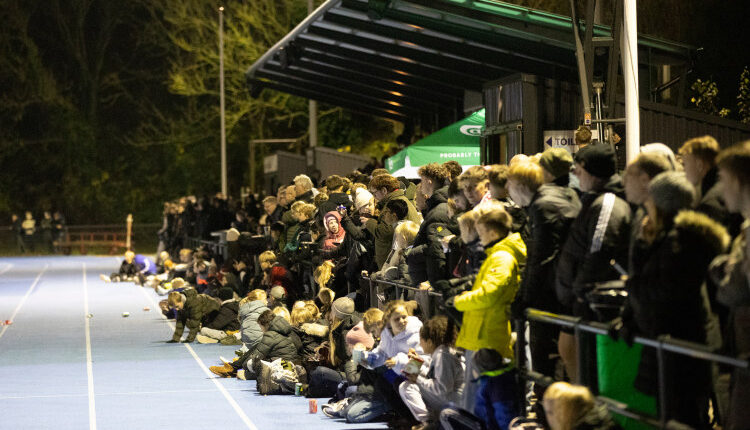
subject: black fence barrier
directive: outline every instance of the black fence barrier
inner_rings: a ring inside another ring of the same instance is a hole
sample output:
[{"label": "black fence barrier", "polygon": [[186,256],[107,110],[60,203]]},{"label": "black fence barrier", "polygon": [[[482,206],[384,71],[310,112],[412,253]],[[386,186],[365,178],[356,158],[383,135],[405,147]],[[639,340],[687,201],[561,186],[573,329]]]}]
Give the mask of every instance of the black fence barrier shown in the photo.
[{"label": "black fence barrier", "polygon": [[200,239],[191,237],[187,237],[184,242],[184,246],[191,249],[202,247],[208,250],[213,254],[222,256],[226,260],[228,257],[228,248],[226,243],[218,240],[214,241]]},{"label": "black fence barrier", "polygon": [[[667,406],[665,372],[667,364],[665,357],[665,352],[687,356],[693,358],[745,369],[749,367],[749,361],[714,353],[708,346],[692,342],[672,338],[667,335],[654,339],[635,336],[632,342],[656,349],[658,365],[658,396],[657,400],[659,417],[653,417],[631,409],[626,404],[604,396],[596,396],[602,402],[612,411],[623,416],[663,429],[681,429],[690,428],[674,420],[667,420]],[[517,338],[515,346],[516,359],[520,377],[526,381],[531,381],[546,386],[554,382],[548,375],[543,375],[537,372],[526,370],[526,350],[525,327],[527,321],[532,321],[560,326],[573,329],[579,345],[581,336],[586,335],[608,335],[611,327],[605,323],[585,321],[579,318],[565,315],[559,315],[535,309],[530,308],[525,311],[525,317],[517,320]],[[595,361],[597,357],[578,356],[578,373],[582,375],[583,367],[591,364],[586,362],[587,358]],[[522,394],[520,400],[522,405],[526,405],[526,397]],[[588,387],[594,392],[598,391],[597,387]]]},{"label": "black fence barrier", "polygon": [[379,292],[377,286],[380,285],[393,289],[395,298],[401,298],[406,291],[413,292],[416,299],[422,309],[425,318],[430,318],[434,312],[435,308],[434,297],[442,298],[442,294],[429,290],[425,290],[401,283],[374,278],[367,276],[363,276],[363,279],[369,283],[369,288],[370,306],[381,308],[382,304],[378,294]]}]

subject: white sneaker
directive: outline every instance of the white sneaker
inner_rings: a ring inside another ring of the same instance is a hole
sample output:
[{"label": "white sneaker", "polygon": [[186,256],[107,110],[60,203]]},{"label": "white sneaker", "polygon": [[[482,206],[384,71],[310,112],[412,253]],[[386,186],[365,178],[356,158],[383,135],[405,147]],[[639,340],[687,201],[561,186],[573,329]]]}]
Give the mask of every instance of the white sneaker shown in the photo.
[{"label": "white sneaker", "polygon": [[106,283],[110,283],[111,281],[110,277],[104,274],[100,274],[100,279]]},{"label": "white sneaker", "polygon": [[246,380],[245,370],[243,369],[241,369],[237,371],[237,378],[242,380]]},{"label": "white sneaker", "polygon": [[204,335],[198,334],[196,337],[196,339],[199,343],[204,344],[209,344],[218,343],[219,341],[213,338]]}]

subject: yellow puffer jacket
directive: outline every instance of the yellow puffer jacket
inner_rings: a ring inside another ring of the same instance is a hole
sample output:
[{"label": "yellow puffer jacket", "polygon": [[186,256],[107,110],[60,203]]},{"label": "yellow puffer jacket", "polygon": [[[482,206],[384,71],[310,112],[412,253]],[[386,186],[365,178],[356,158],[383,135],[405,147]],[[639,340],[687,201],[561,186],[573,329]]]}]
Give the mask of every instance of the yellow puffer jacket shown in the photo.
[{"label": "yellow puffer jacket", "polygon": [[482,265],[473,286],[472,290],[463,293],[454,299],[455,308],[464,313],[462,325],[455,346],[474,351],[484,348],[496,349],[505,358],[513,358],[509,317],[511,304],[519,288],[521,271],[520,266],[526,261],[526,246],[518,233],[513,233],[486,250],[487,258]]}]

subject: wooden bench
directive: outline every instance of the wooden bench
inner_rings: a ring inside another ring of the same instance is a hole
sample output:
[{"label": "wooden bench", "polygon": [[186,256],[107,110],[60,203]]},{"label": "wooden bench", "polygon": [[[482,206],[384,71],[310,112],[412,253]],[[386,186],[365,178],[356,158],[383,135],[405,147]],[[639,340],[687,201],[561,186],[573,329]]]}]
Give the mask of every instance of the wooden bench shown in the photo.
[{"label": "wooden bench", "polygon": [[87,254],[88,248],[95,246],[103,246],[109,248],[109,254],[113,255],[122,253],[120,249],[125,249],[127,246],[126,237],[126,233],[120,232],[66,232],[63,239],[54,242],[54,245],[62,249],[65,254],[70,254],[72,247],[78,247],[82,255]]}]

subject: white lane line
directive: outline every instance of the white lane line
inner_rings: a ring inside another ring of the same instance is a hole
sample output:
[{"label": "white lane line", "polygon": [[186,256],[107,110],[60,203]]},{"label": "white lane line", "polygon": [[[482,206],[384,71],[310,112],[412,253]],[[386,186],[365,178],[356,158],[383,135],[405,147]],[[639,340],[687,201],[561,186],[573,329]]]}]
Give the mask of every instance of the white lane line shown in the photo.
[{"label": "white lane line", "polygon": [[8,271],[13,267],[13,264],[11,263],[6,263],[6,267],[5,267],[1,270],[0,271],[0,275],[2,275],[6,273]]},{"label": "white lane line", "polygon": [[[183,343],[182,345],[186,347],[204,373],[215,385],[245,424],[249,430],[258,430],[258,429],[245,413],[223,385],[219,381],[220,378],[216,378],[214,374],[207,367],[189,344]],[[148,295],[145,289],[141,287],[140,289],[144,295],[153,304],[153,309],[158,310],[161,316],[167,323],[170,328],[174,331],[175,325],[167,320],[165,316],[161,313],[158,305],[149,294]]]},{"label": "white lane line", "polygon": [[[27,299],[30,294],[31,294],[41,278],[44,273],[48,268],[48,264],[46,264],[42,270],[38,275],[24,296],[15,309],[13,313],[10,318],[10,321],[14,321],[16,316]],[[0,332],[0,339],[2,337],[10,326],[5,324]]]},{"label": "white lane line", "polygon": [[[164,394],[187,393],[214,392],[214,389],[195,389],[191,390],[174,390],[152,391],[115,392],[111,393],[97,393],[97,397],[110,396],[124,396],[143,395]],[[0,397],[0,400],[27,399],[44,398],[68,398],[85,397],[89,394],[53,394],[49,395],[14,396],[6,396]],[[245,391],[245,389],[236,388],[238,389],[227,389],[227,391]]]},{"label": "white lane line", "polygon": [[92,356],[90,329],[89,306],[87,282],[86,263],[83,263],[83,270],[84,304],[85,336],[86,344],[87,375],[88,381],[89,413],[90,430],[96,430],[95,394],[94,390]]}]

